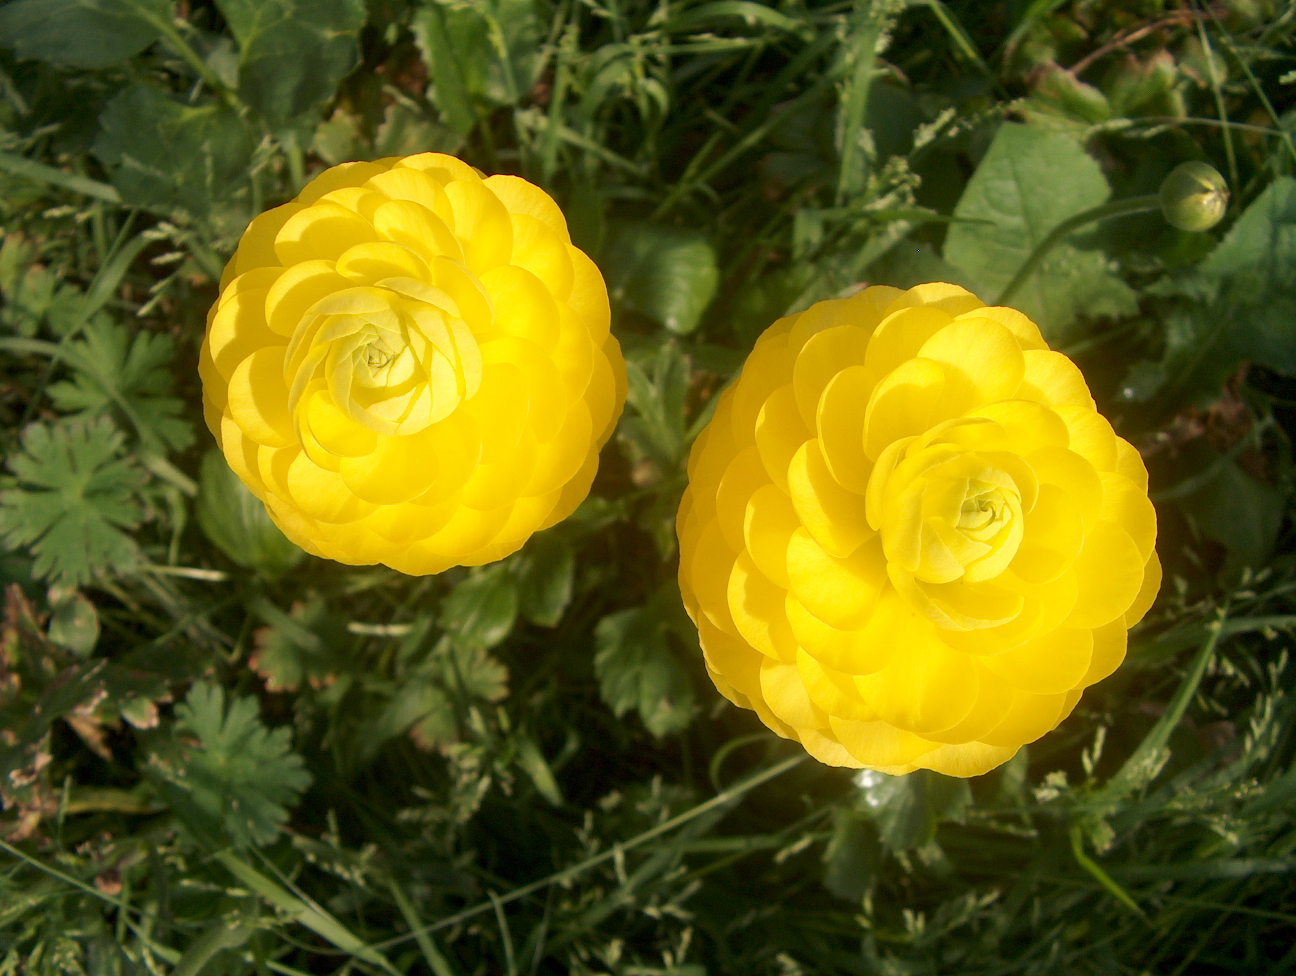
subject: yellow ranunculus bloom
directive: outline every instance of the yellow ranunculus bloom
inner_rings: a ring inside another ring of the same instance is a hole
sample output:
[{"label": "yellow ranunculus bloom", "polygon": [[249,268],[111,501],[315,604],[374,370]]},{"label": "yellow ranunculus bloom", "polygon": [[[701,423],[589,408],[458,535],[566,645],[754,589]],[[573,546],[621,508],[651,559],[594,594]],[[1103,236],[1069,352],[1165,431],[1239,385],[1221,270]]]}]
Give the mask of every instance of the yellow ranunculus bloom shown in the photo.
[{"label": "yellow ranunculus bloom", "polygon": [[762,336],[691,451],[688,488],[678,514],[681,590],[700,634],[709,673],[722,693],[827,764],[902,773],[923,767],[959,777],[987,772],[1060,723],[1087,687],[1110,674],[1124,658],[1127,629],[1149,609],[1162,578],[1154,548],[1156,521],[1140,456],[1098,413],[1079,369],[1048,347],[1030,319],[1010,308],[989,308],[958,286],[930,283],[906,291],[878,286],[777,321]]},{"label": "yellow ranunculus bloom", "polygon": [[483,177],[455,157],[427,154],[334,166],[307,185],[294,201],[261,214],[248,227],[225,273],[201,353],[205,416],[230,465],[291,539],[311,553],[354,564],[382,563],[409,574],[425,574],[499,559],[519,548],[532,533],[566,518],[587,494],[601,448],[617,422],[625,397],[624,360],[610,329],[605,283],[593,262],[571,244],[564,217],[548,194],[516,176]]}]

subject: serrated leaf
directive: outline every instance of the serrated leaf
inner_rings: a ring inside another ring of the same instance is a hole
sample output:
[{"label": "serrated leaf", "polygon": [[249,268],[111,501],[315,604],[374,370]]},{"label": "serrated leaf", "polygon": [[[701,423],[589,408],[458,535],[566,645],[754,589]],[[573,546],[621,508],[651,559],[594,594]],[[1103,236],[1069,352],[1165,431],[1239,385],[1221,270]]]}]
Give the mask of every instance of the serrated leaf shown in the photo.
[{"label": "serrated leaf", "polygon": [[715,294],[720,279],[715,250],[702,231],[645,223],[627,223],[615,227],[603,261],[610,296],[622,309],[643,314],[675,333],[689,333],[696,327]]},{"label": "serrated leaf", "polygon": [[254,570],[269,578],[277,578],[301,562],[306,554],[285,536],[270,518],[263,503],[253,495],[231,470],[219,451],[210,450],[201,462],[197,520],[204,534],[235,563]]},{"label": "serrated leaf", "polygon": [[[954,216],[984,223],[960,222],[950,226],[943,257],[968,275],[981,299],[993,302],[1043,239],[1067,218],[1106,202],[1111,191],[1098,165],[1070,135],[1007,122],[1001,126],[959,201]],[[1064,243],[1055,247],[1014,297],[1013,304],[1034,319],[1051,345],[1061,341],[1076,318],[1133,314],[1137,307],[1133,291],[1114,273],[1104,254]]]},{"label": "serrated leaf", "polygon": [[95,574],[108,571],[127,572],[136,566],[139,554],[133,540],[121,531],[137,528],[143,516],[133,494],[146,478],[133,461],[120,457],[123,439],[109,418],[103,417],[90,421],[72,421],[54,425],[39,423],[29,425],[23,433],[23,451],[10,457],[8,463],[19,484],[0,493],[0,534],[6,547],[27,546],[35,557],[34,574],[75,587],[90,581]]},{"label": "serrated leaf", "polygon": [[358,34],[366,19],[364,0],[217,0],[217,5],[239,44],[239,95],[242,100],[276,126],[283,126],[333,96],[339,83],[359,62]]},{"label": "serrated leaf", "polygon": [[0,8],[0,45],[12,48],[16,59],[39,59],[58,64],[89,69],[101,68],[118,63],[140,52],[161,36],[155,23],[171,18],[170,4],[164,0],[18,0]]},{"label": "serrated leaf", "polygon": [[304,601],[296,601],[287,614],[264,598],[254,600],[251,607],[267,625],[254,632],[255,650],[249,660],[249,666],[264,678],[269,691],[295,691],[304,681],[316,687],[327,683],[337,674],[339,667],[329,636],[339,631],[341,622],[329,614],[324,599],[318,594],[311,592]]},{"label": "serrated leaf", "polygon": [[439,623],[448,632],[465,644],[479,644],[485,648],[493,647],[505,638],[512,629],[518,611],[518,594],[517,583],[506,563],[499,563],[475,571],[468,577],[455,586],[442,602]]},{"label": "serrated leaf", "polygon": [[647,604],[604,617],[595,628],[595,669],[603,699],[618,717],[634,709],[649,731],[658,737],[683,730],[691,721],[694,710],[694,692],[689,676],[668,643],[667,631],[673,621],[663,600],[657,597]]},{"label": "serrated leaf", "polygon": [[474,700],[492,702],[502,700],[507,694],[508,669],[488,653],[484,645],[452,639],[442,639],[428,660],[428,671],[450,695],[462,701]]},{"label": "serrated leaf", "polygon": [[653,356],[651,347],[643,347],[627,356],[627,404],[634,413],[622,420],[620,435],[632,442],[638,454],[651,458],[664,472],[672,470],[680,461],[686,446],[686,401],[689,389],[690,361],[673,338],[661,344]]},{"label": "serrated leaf", "polygon": [[135,426],[144,450],[156,453],[187,448],[194,441],[193,427],[181,417],[185,405],[170,395],[174,384],[171,367],[175,343],[171,337],[141,330],[132,340],[128,329],[105,315],[96,316],[85,328],[84,338],[72,342],[65,358],[74,366],[73,378],[50,385],[48,392],[55,405],[66,413],[92,416],[111,412]]},{"label": "serrated leaf", "polygon": [[871,815],[876,821],[881,841],[892,850],[905,850],[925,845],[933,838],[938,822],[945,820],[960,821],[972,798],[967,782],[922,770],[910,775],[894,776],[871,770],[859,773],[856,782],[860,789],[856,805],[858,809]]},{"label": "serrated leaf", "polygon": [[107,169],[124,203],[170,217],[177,209],[193,218],[206,218],[215,202],[228,198],[236,188],[246,183],[253,143],[244,124],[232,110],[221,104],[190,106],[174,101],[152,86],[139,81],[122,90],[108,103],[100,117],[100,133],[91,150]]},{"label": "serrated leaf", "polygon": [[299,756],[291,751],[291,733],[288,728],[268,729],[260,720],[256,698],[231,696],[227,703],[222,687],[203,680],[195,684],[177,709],[173,737],[150,757],[149,771],[158,779],[171,805],[193,832],[209,843],[224,837],[238,847],[261,846],[275,840],[288,817],[286,806],[295,804],[312,779]]},{"label": "serrated leaf", "polygon": [[530,622],[551,628],[557,624],[571,599],[574,576],[575,558],[571,545],[553,533],[540,533],[533,537],[516,559],[520,611]]}]

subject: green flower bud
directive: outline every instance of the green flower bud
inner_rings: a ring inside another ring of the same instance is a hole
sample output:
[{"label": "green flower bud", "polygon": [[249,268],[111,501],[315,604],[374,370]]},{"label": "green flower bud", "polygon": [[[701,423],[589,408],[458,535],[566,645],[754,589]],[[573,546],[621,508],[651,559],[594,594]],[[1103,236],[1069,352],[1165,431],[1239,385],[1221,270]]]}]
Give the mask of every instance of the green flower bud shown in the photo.
[{"label": "green flower bud", "polygon": [[1209,164],[1199,161],[1189,161],[1180,164],[1166,176],[1159,190],[1161,210],[1166,220],[1174,227],[1188,231],[1204,231],[1216,225],[1225,215],[1229,198],[1229,188],[1222,175]]}]

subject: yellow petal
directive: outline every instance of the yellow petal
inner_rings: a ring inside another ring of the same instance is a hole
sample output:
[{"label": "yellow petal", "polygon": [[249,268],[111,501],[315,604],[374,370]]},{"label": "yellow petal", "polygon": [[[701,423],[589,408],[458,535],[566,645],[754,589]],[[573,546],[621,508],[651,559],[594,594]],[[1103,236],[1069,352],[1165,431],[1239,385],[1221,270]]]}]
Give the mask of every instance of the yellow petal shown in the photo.
[{"label": "yellow petal", "polygon": [[1146,492],[1148,488],[1148,475],[1147,470],[1137,449],[1127,441],[1118,437],[1116,445],[1116,473],[1123,475],[1138,487],[1141,491]]},{"label": "yellow petal", "polygon": [[926,341],[953,321],[953,315],[939,308],[917,305],[895,310],[884,319],[870,337],[865,359],[865,366],[874,377],[884,377],[903,364],[913,359]]},{"label": "yellow petal", "polygon": [[313,463],[306,453],[297,453],[289,465],[285,481],[292,500],[305,514],[317,521],[331,523],[354,522],[374,511],[376,506],[361,500],[354,494],[340,476]]},{"label": "yellow petal", "polygon": [[370,177],[364,184],[366,188],[376,191],[392,201],[410,202],[423,208],[445,223],[454,220],[454,211],[441,183],[427,173],[408,166],[398,166]]},{"label": "yellow petal", "polygon": [[828,726],[828,715],[812,702],[801,680],[797,665],[766,658],[761,664],[760,675],[761,697],[776,716],[788,724],[799,729],[816,729]]},{"label": "yellow petal", "polygon": [[895,296],[887,310],[893,312],[901,308],[919,305],[937,308],[954,315],[959,315],[983,308],[983,303],[974,295],[958,285],[942,282],[932,282],[917,285]]},{"label": "yellow petal", "polygon": [[1060,721],[1067,696],[1063,694],[1049,695],[1036,695],[1017,690],[1003,720],[991,731],[982,736],[980,741],[988,745],[1014,749],[1034,741],[1057,726]]},{"label": "yellow petal", "polygon": [[738,632],[748,643],[767,656],[795,664],[796,644],[786,617],[782,590],[761,573],[747,553],[739,553],[729,577],[727,595],[729,612]]},{"label": "yellow petal", "polygon": [[965,320],[953,322],[928,339],[918,351],[918,355],[944,364],[947,383],[951,388],[947,395],[954,396],[964,405],[961,412],[978,405],[1011,399],[1017,392],[1025,372],[1023,353],[1014,335],[1004,326],[987,320]]},{"label": "yellow petal", "polygon": [[1159,592],[1162,582],[1162,567],[1157,554],[1154,550],[1145,564],[1143,581],[1138,594],[1125,614],[1126,626],[1131,628],[1140,621],[1152,607]]},{"label": "yellow petal", "polygon": [[877,716],[865,703],[850,675],[825,667],[815,658],[802,649],[798,649],[796,666],[801,683],[813,704],[824,713],[858,721],[877,721]]},{"label": "yellow petal", "polygon": [[377,435],[375,450],[364,456],[341,459],[339,473],[350,489],[363,499],[376,504],[396,504],[410,500],[426,492],[435,480],[438,468],[436,456],[432,453],[429,438],[421,433],[407,436]]},{"label": "yellow petal", "polygon": [[757,449],[753,445],[732,456],[716,489],[715,502],[718,523],[731,549],[737,551],[744,548],[744,525],[747,503],[756,490],[770,482]]},{"label": "yellow petal", "polygon": [[1156,537],[1156,512],[1146,493],[1123,475],[1104,472],[1100,475],[1103,486],[1103,501],[1100,517],[1118,525],[1128,533],[1137,546],[1144,561],[1151,557]]},{"label": "yellow petal", "polygon": [[866,623],[886,582],[885,564],[879,540],[868,541],[848,558],[838,558],[821,547],[803,527],[792,533],[787,552],[787,568],[790,590],[809,612],[831,626],[841,629],[856,629]]},{"label": "yellow petal", "polygon": [[463,247],[444,218],[425,206],[409,200],[399,199],[387,201],[376,208],[373,215],[373,226],[382,238],[407,247],[427,260],[441,255],[458,262],[463,262]]},{"label": "yellow petal", "polygon": [[1073,362],[1061,353],[1048,350],[1028,350],[1023,352],[1025,371],[1017,396],[1022,399],[1033,400],[1055,408],[1069,406],[1093,409],[1094,404],[1083,376]]},{"label": "yellow petal", "polygon": [[909,765],[923,755],[935,749],[937,744],[891,725],[884,721],[869,722],[852,720],[829,716],[830,727],[834,735],[854,758],[866,766],[873,768]]},{"label": "yellow petal", "polygon": [[1074,568],[1079,585],[1079,593],[1075,607],[1068,619],[1068,626],[1086,628],[1098,627],[1122,616],[1132,606],[1142,587],[1144,572],[1144,561],[1132,539],[1124,530],[1110,522],[1099,521],[1088,535]]},{"label": "yellow petal", "polygon": [[873,376],[862,366],[850,366],[835,375],[825,388],[820,398],[815,425],[825,462],[836,481],[848,490],[861,494],[868,490],[874,462],[864,451],[865,412],[874,389]]},{"label": "yellow petal", "polygon": [[265,297],[264,314],[269,329],[281,336],[292,337],[310,309],[323,299],[351,286],[355,283],[335,272],[333,261],[312,260],[297,263],[285,269],[270,287]]},{"label": "yellow petal", "polygon": [[777,389],[768,397],[757,416],[755,428],[755,442],[769,477],[784,492],[788,491],[788,467],[795,453],[811,436],[798,411],[795,395],[791,387],[784,386]]},{"label": "yellow petal", "polygon": [[322,202],[295,213],[288,219],[275,237],[274,248],[279,263],[286,267],[303,262],[319,259],[335,261],[342,253],[355,245],[378,241],[378,234],[370,223],[352,211],[336,203]]},{"label": "yellow petal", "polygon": [[1016,309],[999,306],[977,308],[957,315],[956,321],[968,321],[987,320],[1000,324],[1011,331],[1022,350],[1043,350],[1048,348],[1037,326],[1025,315]]},{"label": "yellow petal", "polygon": [[265,323],[264,304],[266,294],[265,290],[245,290],[222,305],[213,317],[207,332],[207,346],[211,364],[223,379],[206,385],[223,387],[231,377],[236,367],[258,349],[273,345],[282,345],[282,338],[271,331]]},{"label": "yellow petal", "polygon": [[747,502],[744,526],[744,541],[747,552],[761,572],[778,587],[786,589],[788,585],[786,562],[788,543],[792,534],[799,526],[796,515],[786,495],[774,485],[767,484],[755,492]]},{"label": "yellow petal", "polygon": [[[299,202],[289,202],[260,214],[251,221],[244,232],[235,255],[227,267],[226,274],[240,276],[260,268],[282,266],[275,249],[275,238],[286,222],[305,207]],[[221,284],[223,290],[228,284],[223,277]]]},{"label": "yellow petal", "polygon": [[471,272],[478,275],[507,263],[512,251],[512,220],[500,200],[475,176],[472,180],[461,179],[447,183],[444,189],[452,207],[454,218],[453,228],[464,247],[465,263]]},{"label": "yellow petal", "polygon": [[524,214],[541,221],[564,242],[570,242],[567,224],[561,210],[551,197],[539,187],[519,177],[508,175],[493,175],[482,181],[501,201],[511,215]]},{"label": "yellow petal", "polygon": [[286,447],[296,441],[288,405],[288,392],[282,380],[285,346],[277,345],[260,348],[241,362],[233,371],[228,389],[228,412],[238,426],[249,438],[268,447],[277,448]]},{"label": "yellow petal", "polygon": [[[799,647],[828,669],[848,675],[871,674],[881,670],[890,660],[895,645],[886,630],[891,608],[884,606],[875,611],[868,624],[857,630],[842,630],[832,627],[809,612],[790,592],[785,599],[785,612]],[[885,590],[879,599],[880,603],[898,599],[892,590]]]},{"label": "yellow petal", "polygon": [[1019,747],[1005,747],[993,746],[980,742],[971,742],[960,745],[944,745],[915,759],[916,767],[928,769],[943,775],[965,778],[982,775],[1005,763],[1017,753]]},{"label": "yellow petal", "polygon": [[[793,371],[793,388],[800,415],[807,428],[813,428],[817,420],[819,400],[828,384],[839,372],[852,365],[863,366],[870,334],[852,324],[830,328],[812,335],[798,351]],[[796,328],[800,329],[812,310],[803,315]]]},{"label": "yellow petal", "polygon": [[864,426],[864,449],[869,458],[877,460],[888,445],[897,440],[925,432],[937,423],[953,416],[955,404],[946,398],[947,385],[945,368],[934,360],[910,359],[889,373],[875,388],[868,403]]},{"label": "yellow petal", "polygon": [[1014,572],[1029,582],[1046,583],[1057,578],[1070,567],[1078,556],[1084,543],[1084,524],[1078,508],[1070,495],[1060,487],[1046,483],[1041,488],[1034,508],[1024,516],[1025,526],[1023,538],[1011,565]]},{"label": "yellow petal", "polygon": [[1009,686],[1038,695],[1050,695],[1066,692],[1080,684],[1089,668],[1094,652],[1095,640],[1090,630],[1063,627],[998,655],[987,655],[978,659],[982,665]]},{"label": "yellow petal", "polygon": [[571,292],[574,278],[573,264],[570,254],[571,248],[567,241],[539,219],[529,215],[513,213],[511,217],[513,232],[512,264],[528,271],[544,283],[555,299],[564,301]]},{"label": "yellow petal", "polygon": [[[508,335],[527,339],[546,352],[552,350],[558,342],[560,320],[557,304],[543,281],[527,270],[509,265],[503,265],[481,275],[479,279],[494,308],[494,335]],[[479,333],[478,339],[487,338]]]},{"label": "yellow petal", "polygon": [[976,702],[979,689],[979,673],[967,655],[953,649],[940,640],[929,622],[911,612],[907,618],[899,618],[892,637],[903,646],[903,652],[893,655],[887,666],[875,674],[855,678],[856,685],[869,705],[884,721],[901,729],[918,734],[951,728],[966,718]]},{"label": "yellow petal", "polygon": [[843,487],[834,479],[825,462],[819,440],[807,441],[797,450],[788,469],[788,487],[797,517],[818,543],[833,556],[846,558],[875,533],[866,518],[865,498]]},{"label": "yellow petal", "polygon": [[1070,437],[1069,449],[1088,460],[1098,472],[1110,472],[1115,470],[1116,460],[1116,437],[1109,422],[1094,410],[1088,408],[1063,406],[1056,408],[1059,416],[1067,425]]}]

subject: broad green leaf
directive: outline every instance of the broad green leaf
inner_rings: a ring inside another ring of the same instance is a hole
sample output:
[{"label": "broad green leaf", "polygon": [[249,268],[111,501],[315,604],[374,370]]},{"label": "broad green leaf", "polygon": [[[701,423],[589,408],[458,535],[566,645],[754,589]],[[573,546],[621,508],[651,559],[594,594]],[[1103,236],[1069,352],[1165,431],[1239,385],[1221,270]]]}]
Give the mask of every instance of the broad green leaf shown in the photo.
[{"label": "broad green leaf", "polygon": [[193,218],[207,217],[215,202],[227,199],[246,182],[253,144],[249,132],[233,111],[222,105],[188,106],[171,99],[152,86],[139,81],[118,93],[107,105],[100,119],[101,130],[92,150],[107,169],[125,204],[168,216],[178,209]]},{"label": "broad green leaf", "polygon": [[1180,502],[1182,508],[1193,517],[1202,533],[1229,550],[1224,572],[1232,578],[1245,567],[1261,570],[1272,553],[1282,524],[1287,493],[1280,488],[1257,480],[1228,458],[1218,457],[1217,462],[1205,473],[1209,476],[1200,483],[1195,491]]},{"label": "broad green leaf", "polygon": [[518,590],[516,581],[506,563],[498,563],[483,569],[478,569],[452,589],[442,602],[439,622],[442,627],[460,641],[488,648],[493,647],[505,638],[512,629],[518,610]]},{"label": "broad green leaf", "polygon": [[230,469],[219,451],[211,450],[204,457],[201,465],[197,520],[205,535],[234,562],[271,578],[279,577],[300,562],[306,553],[287,538],[269,517],[263,503],[254,496]]},{"label": "broad green leaf", "polygon": [[715,294],[719,279],[715,248],[701,231],[646,223],[628,223],[615,227],[603,261],[610,296],[622,309],[644,315],[676,333],[689,333],[696,327]]},{"label": "broad green leaf", "polygon": [[82,658],[89,656],[97,643],[100,631],[99,618],[94,604],[77,590],[58,586],[49,589],[50,617],[47,633],[51,642],[67,648]]},{"label": "broad green leaf", "polygon": [[[1111,191],[1098,165],[1075,139],[1065,134],[1007,122],[1001,126],[959,201],[954,216],[991,223],[955,223],[949,229],[943,257],[968,275],[982,301],[993,302],[1043,239],[1064,220],[1107,201]],[[1078,317],[1094,318],[1133,314],[1137,307],[1132,290],[1113,272],[1109,259],[1099,250],[1083,250],[1069,242],[1057,245],[1013,299],[1015,305],[1037,322],[1049,343],[1058,344]]]},{"label": "broad green leaf", "polygon": [[17,0],[0,8],[0,46],[12,48],[16,59],[39,59],[58,64],[88,69],[102,68],[122,61],[140,52],[160,37],[156,23],[171,18],[171,4],[165,0]]},{"label": "broad green leaf", "polygon": [[846,806],[833,806],[833,832],[823,855],[825,870],[823,882],[825,887],[835,895],[858,904],[865,893],[872,888],[878,871],[880,858],[877,829],[870,818]]},{"label": "broad green leaf", "polygon": [[1228,311],[1227,339],[1242,357],[1296,376],[1296,343],[1293,339],[1293,324],[1296,320],[1296,179],[1281,176],[1251,203],[1219,245],[1200,266],[1200,274],[1219,289],[1218,311]]},{"label": "broad green leaf", "polygon": [[136,566],[140,556],[133,540],[122,531],[137,528],[143,516],[134,494],[146,477],[132,460],[120,457],[124,439],[109,418],[103,417],[88,421],[71,421],[56,425],[33,423],[23,432],[22,451],[10,457],[7,463],[18,484],[0,493],[0,534],[6,547],[28,546],[35,558],[33,572],[38,576],[78,587],[100,572],[127,572]]},{"label": "broad green leaf", "polygon": [[66,413],[93,416],[111,412],[137,429],[144,450],[159,454],[188,447],[194,440],[193,428],[181,417],[185,404],[170,395],[175,380],[171,369],[175,342],[170,336],[140,330],[132,341],[128,329],[105,315],[99,315],[85,328],[84,337],[71,343],[66,358],[74,367],[73,378],[50,385],[48,392],[55,405]]},{"label": "broad green leaf", "polygon": [[660,596],[647,604],[604,617],[595,628],[595,669],[603,699],[618,717],[634,709],[648,730],[658,737],[685,729],[694,715],[694,693],[691,681],[681,662],[668,643],[667,631],[673,621]]},{"label": "broad green leaf", "polygon": [[538,625],[552,627],[558,623],[572,596],[575,560],[571,545],[550,531],[533,536],[516,559],[519,609],[525,618]]},{"label": "broad green leaf", "polygon": [[217,0],[217,4],[239,44],[239,97],[275,125],[284,125],[334,96],[338,84],[359,62],[358,35],[366,20],[364,0]]},{"label": "broad green leaf", "polygon": [[202,680],[191,688],[184,702],[176,707],[176,724],[170,740],[162,742],[149,760],[148,771],[158,782],[170,804],[189,828],[207,843],[232,843],[237,847],[260,846],[274,841],[288,818],[287,806],[295,804],[312,779],[299,756],[292,752],[290,728],[267,729],[260,719],[257,699],[232,695],[227,702],[222,687]]}]

